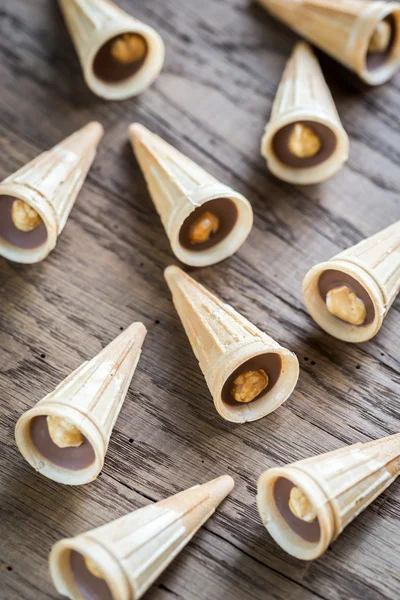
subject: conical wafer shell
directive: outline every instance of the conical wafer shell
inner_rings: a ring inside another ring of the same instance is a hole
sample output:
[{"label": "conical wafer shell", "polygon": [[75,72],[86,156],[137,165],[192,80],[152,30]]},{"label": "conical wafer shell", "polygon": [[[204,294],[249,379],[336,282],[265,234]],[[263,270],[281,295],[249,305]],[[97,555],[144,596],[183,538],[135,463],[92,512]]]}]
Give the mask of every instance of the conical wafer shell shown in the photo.
[{"label": "conical wafer shell", "polygon": [[[141,349],[146,333],[146,327],[141,323],[133,323],[94,358],[84,363],[33,408],[24,413],[17,422],[15,435],[18,446],[25,459],[38,471],[49,478],[62,483],[76,485],[86,483],[95,479],[102,468],[109,441],[113,428],[122,406],[141,353]],[[88,467],[78,470],[74,470],[58,466],[43,456],[32,440],[31,427],[34,418],[49,415],[64,418],[78,428],[91,444],[95,455],[94,461]]]},{"label": "conical wafer shell", "polygon": [[[244,243],[252,227],[253,217],[251,206],[243,196],[226,185],[221,183],[191,160],[179,152],[165,141],[136,122],[130,126],[129,133],[134,151],[147,183],[149,191],[169,239],[174,253],[183,263],[193,266],[204,266],[216,263],[232,255]],[[196,208],[218,198],[229,198],[237,208],[237,219],[230,233],[216,245],[202,251],[194,251],[183,246],[180,240],[180,231],[185,221]]]},{"label": "conical wafer shell", "polygon": [[34,263],[43,260],[55,246],[59,235],[62,231],[96,154],[96,150],[103,133],[103,128],[98,122],[92,122],[70,136],[50,150],[42,154],[0,183],[0,202],[4,202],[6,196],[25,201],[37,211],[42,219],[43,237],[38,246],[27,248],[20,247],[12,243],[2,235],[2,225],[0,225],[0,255],[17,262],[24,263]]},{"label": "conical wafer shell", "polygon": [[[310,314],[322,329],[339,339],[349,342],[363,342],[373,337],[378,332],[389,309],[398,294],[400,286],[400,220],[392,225],[339,254],[326,262],[318,264],[309,271],[303,282],[303,291],[305,304]],[[328,312],[325,301],[319,293],[319,279],[326,270],[335,270],[351,276],[362,285],[371,299],[374,309],[374,320],[367,325],[357,326],[351,325],[335,317]]]},{"label": "conical wafer shell", "polygon": [[[152,84],[161,71],[164,62],[165,54],[164,44],[161,37],[154,29],[129,15],[108,0],[58,0],[81,63],[85,79],[88,86],[95,94],[109,100],[122,100],[139,94]],[[115,37],[126,33],[139,34],[147,41],[148,53],[144,63],[138,72],[129,78],[118,81],[108,82],[98,77],[93,67],[95,57],[104,44]]]},{"label": "conical wafer shell", "polygon": [[[380,85],[392,77],[400,64],[400,3],[393,2],[358,0],[258,0],[271,14],[285,23],[298,33],[323,50],[350,69],[354,71],[365,81],[371,85]],[[386,55],[381,57],[380,64],[373,68],[368,59],[368,49],[372,35],[379,23],[388,18],[393,28],[393,33],[390,48]]]},{"label": "conical wafer shell", "polygon": [[[228,305],[222,302],[178,267],[170,266],[165,270],[165,277],[172,293],[174,305],[179,315],[214,400],[217,411],[226,420],[240,423],[257,420],[278,408],[291,394],[297,382],[299,371],[298,361],[295,355],[260,330]],[[235,370],[251,359],[266,354],[280,355],[281,361],[281,370],[277,381],[273,388],[250,403],[228,402],[223,396],[224,385]]]},{"label": "conical wafer shell", "polygon": [[[318,558],[351,521],[356,517],[395,480],[400,473],[400,433],[369,443],[352,445],[341,449],[294,463],[285,467],[272,469],[264,472],[259,479],[257,501],[261,519],[271,535],[287,552],[300,559],[307,560]],[[298,526],[291,515],[289,523],[287,519],[288,499],[287,493],[280,487],[285,479],[303,492],[316,510],[320,533],[316,540],[306,540],[294,527]]]},{"label": "conical wafer shell", "polygon": [[104,526],[70,539],[63,540],[54,545],[50,557],[50,569],[53,581],[59,593],[73,600],[80,599],[79,585],[74,578],[74,573],[70,561],[71,551],[78,552],[94,561],[101,571],[115,600],[138,600],[172,561],[213,513],[218,506],[233,488],[234,483],[231,477],[226,475],[202,485],[194,487],[162,501],[142,508]]},{"label": "conical wafer shell", "polygon": [[[331,94],[326,83],[319,64],[309,45],[300,41],[295,47],[283,74],[273,106],[270,120],[267,125],[261,146],[261,153],[266,158],[268,167],[273,174],[285,181],[298,184],[308,184],[320,182],[330,177],[340,169],[348,158],[349,144],[348,137],[342,125]],[[316,123],[328,129],[336,139],[336,144],[332,152],[324,161],[317,165],[304,168],[290,166],[281,161],[274,151],[274,141],[277,133],[285,127],[299,122]]]}]

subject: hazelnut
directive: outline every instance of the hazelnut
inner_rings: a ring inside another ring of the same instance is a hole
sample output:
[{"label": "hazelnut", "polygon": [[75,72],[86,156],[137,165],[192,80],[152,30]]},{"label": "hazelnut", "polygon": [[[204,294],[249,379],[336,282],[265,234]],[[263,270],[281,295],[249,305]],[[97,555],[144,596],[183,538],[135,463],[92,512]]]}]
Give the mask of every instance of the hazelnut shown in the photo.
[{"label": "hazelnut", "polygon": [[233,383],[232,395],[237,402],[246,403],[250,402],[260,394],[268,385],[269,378],[264,370],[261,369],[257,371],[247,371],[237,376]]},{"label": "hazelnut", "polygon": [[326,305],[329,312],[338,318],[352,325],[362,325],[366,318],[366,309],[363,301],[353,292],[346,286],[342,286],[329,290],[329,291],[326,297]]},{"label": "hazelnut", "polygon": [[47,424],[50,436],[55,445],[56,445],[60,448],[77,447],[81,446],[84,440],[83,436],[79,429],[65,419],[57,416],[47,416]]},{"label": "hazelnut", "polygon": [[130,64],[142,60],[146,54],[147,46],[146,42],[142,36],[135,34],[128,34],[124,34],[114,41],[111,47],[111,54],[117,61],[123,64]]},{"label": "hazelnut", "polygon": [[215,234],[218,230],[220,225],[219,218],[214,214],[210,212],[206,211],[200,215],[191,225],[189,231],[189,240],[190,244],[194,245],[198,244],[203,243],[209,240],[211,236]]},{"label": "hazelnut", "polygon": [[368,52],[373,53],[385,52],[389,46],[391,35],[391,26],[386,21],[381,21],[377,26],[371,37],[368,49]]},{"label": "hazelnut", "polygon": [[301,489],[297,487],[293,487],[291,490],[289,500],[289,507],[294,516],[308,523],[312,522],[316,519],[317,515],[315,508]]},{"label": "hazelnut", "polygon": [[311,128],[298,122],[294,127],[288,142],[289,151],[295,156],[299,158],[310,158],[316,155],[320,150],[322,145],[319,137]]},{"label": "hazelnut", "polygon": [[22,231],[27,232],[31,231],[41,224],[42,220],[36,210],[24,201],[18,199],[13,202],[11,213],[11,217],[14,224],[16,228]]},{"label": "hazelnut", "polygon": [[91,574],[100,579],[104,579],[103,573],[102,572],[94,561],[90,558],[86,556],[84,558],[85,565],[87,569]]}]

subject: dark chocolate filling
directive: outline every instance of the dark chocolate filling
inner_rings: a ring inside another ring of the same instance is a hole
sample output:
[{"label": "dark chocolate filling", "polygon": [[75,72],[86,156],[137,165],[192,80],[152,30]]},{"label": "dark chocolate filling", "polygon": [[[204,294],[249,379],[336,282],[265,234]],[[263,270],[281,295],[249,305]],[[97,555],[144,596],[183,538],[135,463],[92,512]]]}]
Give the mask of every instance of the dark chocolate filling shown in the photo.
[{"label": "dark chocolate filling", "polygon": [[366,66],[369,71],[373,71],[378,69],[385,65],[389,60],[393,51],[394,46],[397,33],[396,28],[396,24],[393,15],[389,15],[383,22],[385,22],[389,24],[391,28],[391,33],[390,40],[388,46],[385,51],[381,52],[368,52],[366,56]]},{"label": "dark chocolate filling", "polygon": [[[274,136],[272,143],[272,148],[275,155],[279,161],[291,168],[308,168],[316,166],[329,159],[335,151],[337,144],[337,139],[335,133],[329,128],[323,124],[311,121],[299,121],[287,125],[278,130]],[[300,124],[308,127],[318,136],[321,142],[321,149],[312,157],[301,158],[294,155],[289,149],[289,140],[296,124]]]},{"label": "dark chocolate filling", "polygon": [[148,55],[148,47],[147,42],[143,36],[138,35],[138,37],[142,38],[146,45],[146,50],[144,55],[141,59],[128,64],[122,63],[115,58],[111,51],[113,43],[118,39],[122,37],[122,34],[114,37],[105,43],[96,54],[93,64],[93,70],[95,75],[101,80],[112,83],[118,82],[129,78],[136,74],[142,67]]},{"label": "dark chocolate filling", "polygon": [[87,568],[83,557],[79,552],[72,550],[70,557],[70,566],[76,587],[86,600],[114,600],[114,599],[109,587],[104,579],[99,578],[92,574]]},{"label": "dark chocolate filling", "polygon": [[[182,247],[197,252],[206,250],[215,246],[227,237],[231,232],[235,226],[238,218],[238,211],[234,202],[228,198],[219,198],[210,201],[197,208],[187,217],[182,226],[179,235],[179,241]],[[197,244],[191,244],[189,238],[189,233],[191,225],[205,212],[212,212],[219,220],[219,228],[216,233],[211,236],[207,241]]]},{"label": "dark chocolate filling", "polygon": [[23,249],[31,249],[39,247],[47,241],[47,230],[45,225],[43,222],[31,231],[25,232],[18,229],[13,223],[11,215],[13,203],[17,199],[9,196],[0,196],[0,237],[16,247]]},{"label": "dark chocolate filling", "polygon": [[245,404],[236,401],[233,397],[232,392],[234,380],[242,373],[249,371],[264,369],[269,379],[267,387],[255,398],[248,404],[250,404],[273,389],[280,376],[282,367],[282,360],[279,354],[273,353],[266,353],[250,359],[238,367],[228,378],[223,387],[221,396],[224,403],[236,406]]},{"label": "dark chocolate filling", "polygon": [[294,485],[290,480],[281,477],[275,482],[273,493],[275,503],[279,511],[286,522],[295,533],[306,541],[314,544],[320,540],[320,527],[318,519],[317,517],[313,522],[309,523],[298,518],[293,514],[289,506],[290,493]]},{"label": "dark chocolate filling", "polygon": [[319,293],[324,302],[326,302],[326,296],[330,290],[342,286],[346,286],[362,300],[366,309],[366,318],[363,324],[358,326],[360,327],[368,325],[374,321],[375,315],[375,311],[373,303],[369,295],[363,286],[359,282],[349,275],[337,270],[326,270],[321,275],[318,282]]},{"label": "dark chocolate filling", "polygon": [[43,457],[50,461],[54,464],[61,467],[75,471],[83,469],[92,464],[95,459],[95,455],[93,447],[85,436],[82,445],[78,447],[62,448],[58,447],[52,440],[49,433],[46,416],[39,416],[32,419],[30,426],[30,433],[32,441]]}]

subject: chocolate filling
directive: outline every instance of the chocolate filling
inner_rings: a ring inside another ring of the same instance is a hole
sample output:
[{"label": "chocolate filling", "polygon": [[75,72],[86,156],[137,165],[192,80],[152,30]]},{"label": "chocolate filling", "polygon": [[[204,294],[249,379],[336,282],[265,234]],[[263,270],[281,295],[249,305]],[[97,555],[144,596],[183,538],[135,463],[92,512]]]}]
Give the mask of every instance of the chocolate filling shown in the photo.
[{"label": "chocolate filling", "polygon": [[[335,150],[337,145],[337,140],[336,136],[332,130],[323,124],[311,121],[299,121],[287,125],[278,130],[272,141],[272,148],[275,155],[279,161],[291,168],[308,168],[316,166],[322,163],[331,157]],[[296,124],[300,124],[308,127],[319,137],[321,144],[321,148],[314,156],[302,158],[294,155],[289,149],[289,140]]]},{"label": "chocolate filling", "polygon": [[387,48],[382,52],[368,52],[366,56],[366,66],[368,70],[372,71],[376,70],[380,68],[387,63],[391,56],[395,44],[396,34],[397,36],[395,20],[393,15],[389,15],[384,21],[390,25],[391,29],[391,34],[389,43]]},{"label": "chocolate filling", "polygon": [[298,518],[293,514],[289,506],[290,492],[295,485],[288,479],[281,477],[275,482],[273,493],[275,503],[283,518],[293,531],[302,538],[308,542],[315,543],[320,540],[320,527],[318,519],[317,517],[313,522],[309,523]]},{"label": "chocolate filling", "polygon": [[83,469],[92,464],[95,459],[95,455],[93,447],[85,436],[82,445],[78,447],[60,448],[53,442],[50,436],[47,423],[46,416],[39,416],[32,419],[30,426],[30,433],[32,441],[43,457],[60,467],[75,471]]},{"label": "chocolate filling", "polygon": [[119,35],[114,37],[105,43],[96,54],[93,64],[93,70],[95,75],[101,80],[112,83],[118,82],[129,78],[136,74],[142,67],[148,55],[148,46],[144,36],[138,35],[146,44],[146,50],[144,55],[141,59],[128,64],[125,64],[116,59],[113,55],[111,50],[114,42],[123,36]]},{"label": "chocolate filling", "polygon": [[92,574],[87,568],[83,556],[76,551],[72,550],[70,557],[70,567],[76,586],[83,597],[87,600],[114,600],[114,599],[109,587],[104,579],[99,578]]},{"label": "chocolate filling", "polygon": [[[196,252],[206,250],[215,246],[227,237],[231,232],[235,226],[238,218],[238,211],[234,202],[228,198],[219,198],[210,201],[197,208],[187,217],[182,226],[179,235],[179,242],[183,248]],[[189,234],[190,228],[195,221],[206,212],[213,213],[219,220],[219,227],[216,233],[211,236],[207,241],[197,244],[190,244]]]},{"label": "chocolate filling", "polygon": [[337,270],[326,270],[321,275],[318,282],[319,293],[324,302],[326,302],[326,296],[331,289],[337,288],[342,286],[346,286],[362,300],[366,309],[366,318],[363,324],[357,327],[362,327],[370,324],[374,321],[375,315],[375,311],[373,303],[369,295],[363,286],[359,282],[349,275]]},{"label": "chocolate filling", "polygon": [[31,231],[25,232],[18,229],[14,224],[11,216],[12,208],[15,198],[8,196],[0,196],[0,237],[16,247],[23,249],[31,249],[39,247],[47,241],[47,230],[45,225],[43,222]]},{"label": "chocolate filling", "polygon": [[282,360],[279,354],[273,353],[267,353],[250,359],[238,367],[229,377],[226,381],[223,387],[221,396],[224,403],[236,406],[245,404],[236,401],[233,397],[232,392],[234,380],[242,373],[249,371],[264,369],[269,379],[267,387],[255,398],[248,404],[250,404],[270,391],[275,385],[280,377],[282,366]]}]

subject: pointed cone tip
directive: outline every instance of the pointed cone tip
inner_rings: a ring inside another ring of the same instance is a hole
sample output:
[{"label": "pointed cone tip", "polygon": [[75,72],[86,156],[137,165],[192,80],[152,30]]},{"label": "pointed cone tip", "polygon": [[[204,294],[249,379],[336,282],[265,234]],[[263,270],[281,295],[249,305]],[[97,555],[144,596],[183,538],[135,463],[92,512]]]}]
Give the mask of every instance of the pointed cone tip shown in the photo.
[{"label": "pointed cone tip", "polygon": [[179,277],[183,275],[187,275],[180,268],[174,265],[169,265],[164,271],[164,277],[167,282],[168,285],[171,289],[171,284],[173,284],[177,279]]},{"label": "pointed cone tip", "polygon": [[140,338],[142,344],[147,333],[147,329],[143,323],[141,322],[134,322],[120,335],[130,335],[135,338]]},{"label": "pointed cone tip", "polygon": [[92,137],[94,143],[98,144],[104,134],[104,129],[102,124],[96,121],[93,121],[82,127],[80,131],[86,135]]},{"label": "pointed cone tip", "polygon": [[234,486],[234,481],[232,477],[228,475],[224,475],[206,483],[204,485],[207,489],[214,505],[216,507],[221,503],[232,490]]},{"label": "pointed cone tip", "polygon": [[139,123],[133,123],[129,126],[128,130],[131,141],[133,143],[140,141],[141,141],[147,136],[151,135],[151,133],[146,127]]}]

